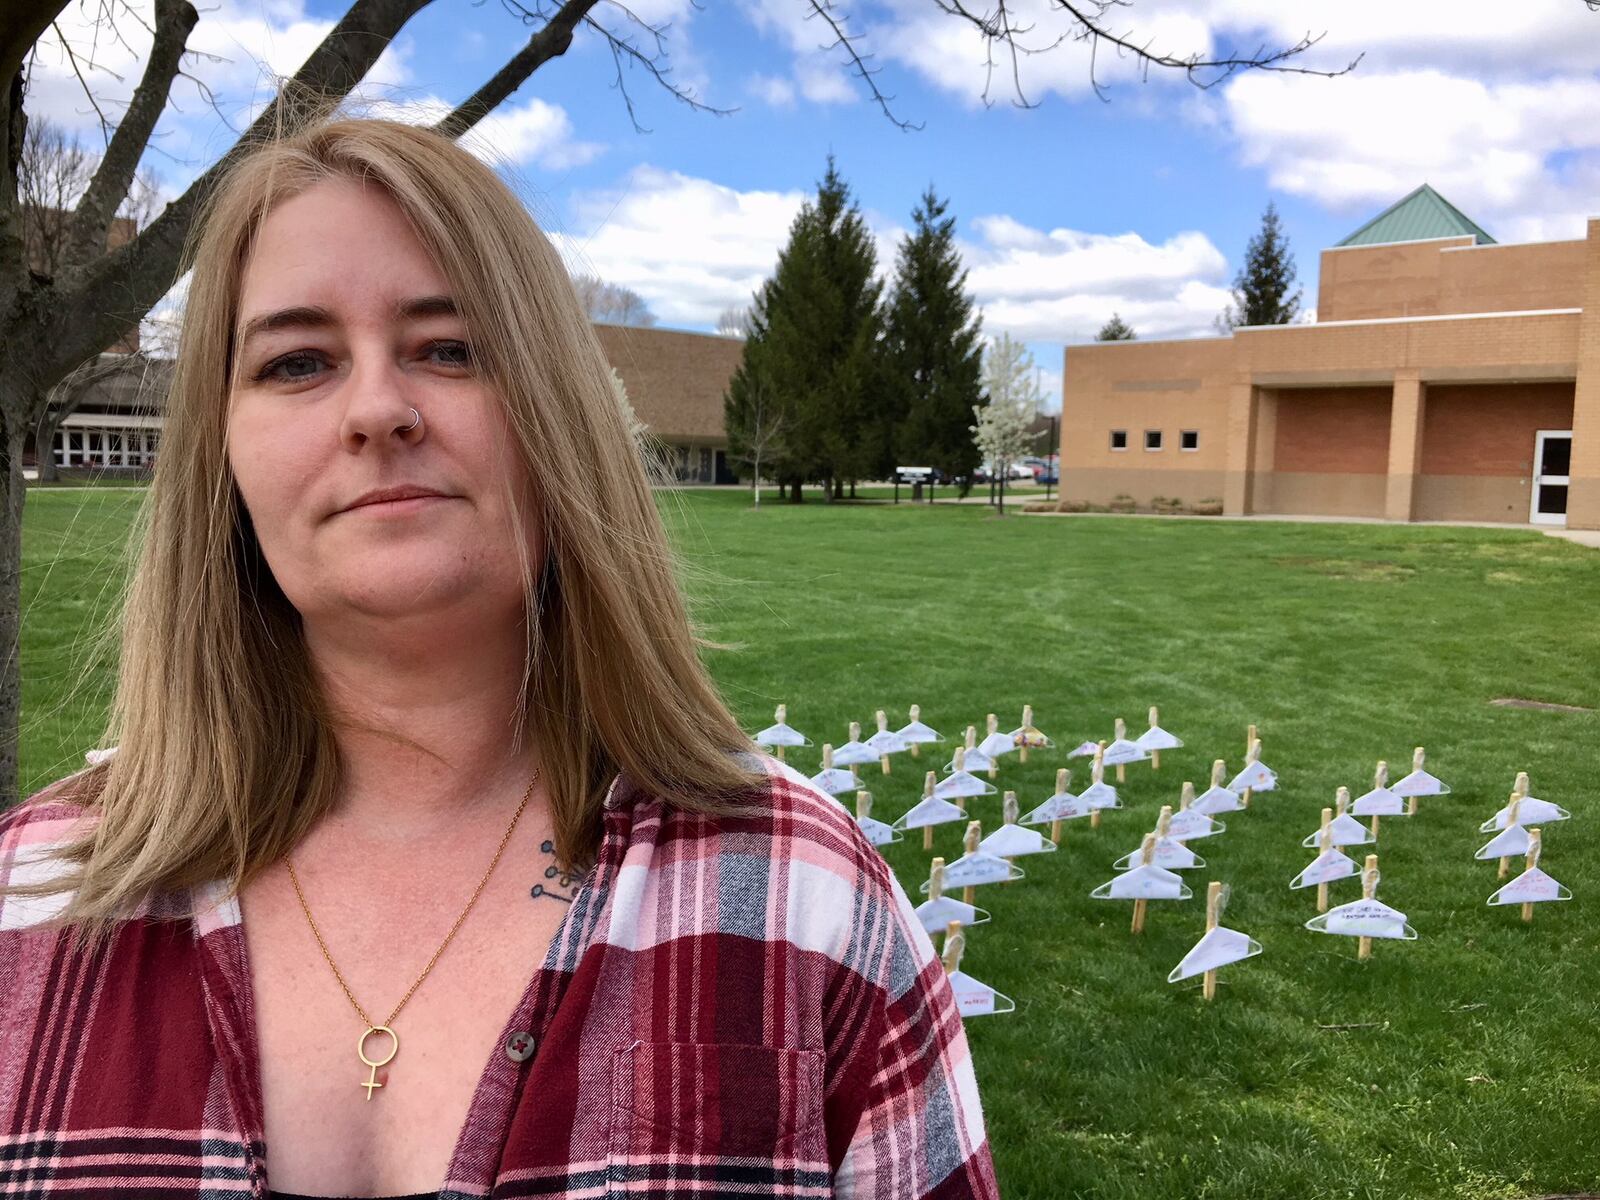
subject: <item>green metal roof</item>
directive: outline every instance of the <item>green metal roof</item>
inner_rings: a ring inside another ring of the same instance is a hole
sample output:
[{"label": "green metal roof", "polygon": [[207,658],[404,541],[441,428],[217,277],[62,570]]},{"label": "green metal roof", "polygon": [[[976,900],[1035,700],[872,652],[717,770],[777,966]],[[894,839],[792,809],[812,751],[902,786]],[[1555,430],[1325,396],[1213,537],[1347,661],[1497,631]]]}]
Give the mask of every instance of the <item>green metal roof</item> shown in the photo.
[{"label": "green metal roof", "polygon": [[1478,244],[1493,244],[1495,239],[1451,204],[1428,184],[1424,184],[1373,218],[1353,233],[1338,243],[1338,247],[1393,243],[1459,236],[1472,236]]}]

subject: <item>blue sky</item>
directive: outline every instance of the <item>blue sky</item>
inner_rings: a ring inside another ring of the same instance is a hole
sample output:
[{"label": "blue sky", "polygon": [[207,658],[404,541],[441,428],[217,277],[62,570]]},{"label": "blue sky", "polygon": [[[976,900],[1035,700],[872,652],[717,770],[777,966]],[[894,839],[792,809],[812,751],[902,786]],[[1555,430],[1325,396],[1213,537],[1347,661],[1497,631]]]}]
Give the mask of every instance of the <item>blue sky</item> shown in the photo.
[{"label": "blue sky", "polygon": [[[1139,0],[1118,14],[1119,27],[1174,53],[1292,42],[1306,32],[1327,36],[1300,61],[1333,69],[1364,53],[1357,69],[1337,79],[1251,73],[1202,92],[1171,73],[1140,80],[1125,62],[1101,56],[1107,101],[1092,94],[1084,47],[1071,43],[1024,61],[1024,86],[1038,107],[1017,108],[1005,73],[997,74],[985,107],[982,42],[927,0],[880,0],[846,9],[899,116],[924,128],[904,133],[883,116],[799,0],[738,0],[696,8],[691,0],[644,0],[632,10],[667,24],[666,56],[678,81],[730,116],[691,111],[637,68],[626,77],[644,133],[637,132],[614,86],[611,57],[594,31],[580,30],[569,53],[545,66],[480,130],[475,150],[501,167],[571,264],[640,291],[664,325],[708,330],[722,309],[744,302],[772,263],[793,213],[834,153],[877,235],[885,270],[921,191],[929,182],[949,201],[988,332],[1007,331],[1031,344],[1049,392],[1058,393],[1062,345],[1085,339],[1115,309],[1147,337],[1206,336],[1266,202],[1276,201],[1296,253],[1307,306],[1314,305],[1318,252],[1425,180],[1504,241],[1584,236],[1584,218],[1600,209],[1600,17],[1579,0],[1456,0]],[[408,24],[362,90],[375,112],[424,118],[470,94],[528,35],[500,4],[439,0]],[[219,56],[188,63],[238,123],[270,93],[271,73],[291,73],[345,8],[318,0],[221,0],[206,7],[189,45]],[[181,80],[148,162],[174,196],[232,137],[190,84]],[[40,46],[29,105],[99,142],[100,130],[59,48]],[[126,21],[127,48],[101,46],[94,90],[112,108],[131,91],[148,38]],[[1066,29],[1044,0],[1016,7],[1046,37]],[[61,26],[80,53],[89,41],[89,15],[70,9]],[[601,4],[594,13],[623,29],[621,10]]]}]

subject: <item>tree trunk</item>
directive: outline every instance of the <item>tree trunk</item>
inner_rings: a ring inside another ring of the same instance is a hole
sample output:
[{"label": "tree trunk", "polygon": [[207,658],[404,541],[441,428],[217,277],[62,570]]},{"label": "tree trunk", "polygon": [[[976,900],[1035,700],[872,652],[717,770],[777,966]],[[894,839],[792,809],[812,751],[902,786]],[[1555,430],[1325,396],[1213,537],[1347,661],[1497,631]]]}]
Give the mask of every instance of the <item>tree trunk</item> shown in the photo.
[{"label": "tree trunk", "polygon": [[39,480],[45,483],[55,483],[59,477],[58,469],[54,456],[54,441],[61,428],[61,421],[66,414],[56,414],[56,418],[53,422],[48,414],[40,422],[36,431],[36,455],[38,460]]},{"label": "tree trunk", "polygon": [[[796,480],[790,484],[791,491],[788,498],[790,503],[795,504],[799,504],[803,502],[802,486],[800,481]],[[780,492],[783,486],[780,483]]]},{"label": "tree trunk", "polygon": [[25,423],[17,421],[4,402],[6,389],[0,392],[0,478],[5,488],[4,507],[0,511],[0,647],[5,655],[0,671],[0,809],[12,804],[18,797],[19,734],[21,706],[20,645],[21,620],[20,599],[21,553],[21,526],[25,492],[22,464]]}]

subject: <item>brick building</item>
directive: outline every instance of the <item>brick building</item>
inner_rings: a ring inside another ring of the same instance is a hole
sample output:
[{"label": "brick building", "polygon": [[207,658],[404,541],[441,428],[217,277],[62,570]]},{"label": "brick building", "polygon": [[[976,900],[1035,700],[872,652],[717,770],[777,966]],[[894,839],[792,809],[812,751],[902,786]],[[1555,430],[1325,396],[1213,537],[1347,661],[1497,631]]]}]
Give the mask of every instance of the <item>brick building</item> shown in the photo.
[{"label": "brick building", "polygon": [[1082,344],[1065,351],[1061,493],[1064,499],[1103,504],[1124,495],[1143,505],[1156,496],[1222,500],[1226,514],[1268,513],[1553,524],[1600,529],[1600,219],[1589,221],[1583,240],[1501,245],[1425,184],[1322,255],[1315,323],[1241,328],[1222,338]]}]

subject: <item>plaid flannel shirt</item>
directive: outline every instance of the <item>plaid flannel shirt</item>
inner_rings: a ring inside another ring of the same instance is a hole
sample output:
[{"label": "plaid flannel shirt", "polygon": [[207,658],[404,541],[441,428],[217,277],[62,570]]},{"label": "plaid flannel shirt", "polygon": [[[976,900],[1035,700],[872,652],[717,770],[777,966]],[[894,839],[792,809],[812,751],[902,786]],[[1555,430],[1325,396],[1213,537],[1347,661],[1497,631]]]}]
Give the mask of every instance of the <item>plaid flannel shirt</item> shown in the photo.
[{"label": "plaid flannel shirt", "polygon": [[[674,809],[618,780],[607,797],[598,861],[582,880],[542,967],[534,973],[477,1085],[441,1196],[778,1196],[989,1197],[998,1194],[967,1043],[946,976],[902,889],[846,811],[783,765],[764,757],[770,802],[756,815],[714,821]],[[48,920],[60,899],[0,899],[0,1196],[261,1198],[270,1196],[253,1003],[239,904],[218,886],[148,901],[91,957]],[[46,857],[83,817],[53,785],[0,818],[0,880],[21,881],[57,869]],[[503,1047],[519,1032],[531,1033],[535,1052],[520,1064]]]}]

